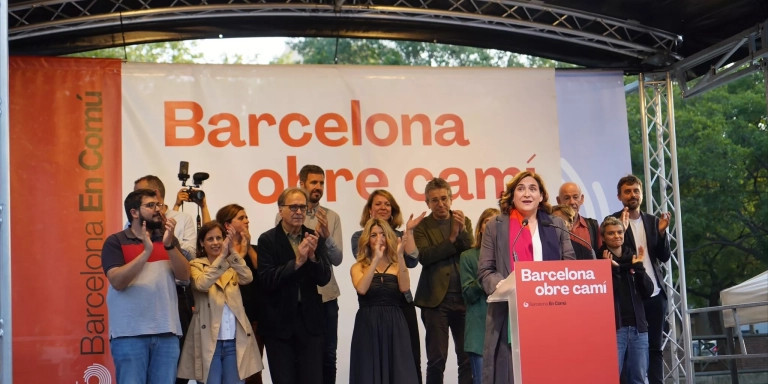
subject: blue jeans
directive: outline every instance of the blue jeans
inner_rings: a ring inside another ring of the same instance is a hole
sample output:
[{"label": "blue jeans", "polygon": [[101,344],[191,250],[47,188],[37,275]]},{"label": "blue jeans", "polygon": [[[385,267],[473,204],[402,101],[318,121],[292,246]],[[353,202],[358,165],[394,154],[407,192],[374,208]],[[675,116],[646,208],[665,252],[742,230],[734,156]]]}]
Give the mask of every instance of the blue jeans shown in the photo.
[{"label": "blue jeans", "polygon": [[116,370],[116,378],[118,384],[170,384],[175,382],[178,362],[180,352],[178,335],[168,334],[122,337],[110,339],[110,347]]},{"label": "blue jeans", "polygon": [[629,384],[644,384],[648,365],[648,332],[638,332],[636,327],[622,327],[616,331],[617,337],[618,352],[619,370],[620,374],[626,369],[626,377]]},{"label": "blue jeans", "polygon": [[472,372],[473,384],[482,384],[482,373],[483,357],[482,355],[470,352],[466,352],[469,358],[471,370]]},{"label": "blue jeans", "polygon": [[245,380],[240,380],[238,370],[236,344],[235,338],[230,340],[218,340],[211,363],[206,384],[242,384]]}]

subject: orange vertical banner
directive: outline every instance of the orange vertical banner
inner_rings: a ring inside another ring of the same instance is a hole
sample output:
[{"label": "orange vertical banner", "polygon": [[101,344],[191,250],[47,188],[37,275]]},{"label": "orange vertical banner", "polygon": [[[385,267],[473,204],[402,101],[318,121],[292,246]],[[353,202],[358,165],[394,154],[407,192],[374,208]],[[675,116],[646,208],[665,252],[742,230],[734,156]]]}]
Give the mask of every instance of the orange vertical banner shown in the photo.
[{"label": "orange vertical banner", "polygon": [[113,383],[113,367],[109,349],[106,300],[107,281],[102,271],[100,254],[103,242],[109,234],[120,229],[122,221],[121,172],[121,62],[117,60],[23,57],[11,57],[10,62],[10,94],[11,241],[13,330],[13,361],[14,383]]}]

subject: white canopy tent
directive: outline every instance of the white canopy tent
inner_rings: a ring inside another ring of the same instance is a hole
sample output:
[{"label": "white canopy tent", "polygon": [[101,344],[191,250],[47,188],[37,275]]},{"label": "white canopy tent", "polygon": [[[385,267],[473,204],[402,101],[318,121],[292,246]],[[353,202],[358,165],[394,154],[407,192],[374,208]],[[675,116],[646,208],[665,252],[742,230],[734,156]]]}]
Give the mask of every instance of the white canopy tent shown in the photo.
[{"label": "white canopy tent", "polygon": [[[750,279],[739,284],[721,291],[720,296],[722,305],[734,305],[768,301],[768,271],[766,271]],[[744,308],[737,311],[740,325],[744,325],[768,322],[768,307],[764,306]],[[729,309],[723,312],[724,327],[731,328],[735,326],[733,315]]]}]

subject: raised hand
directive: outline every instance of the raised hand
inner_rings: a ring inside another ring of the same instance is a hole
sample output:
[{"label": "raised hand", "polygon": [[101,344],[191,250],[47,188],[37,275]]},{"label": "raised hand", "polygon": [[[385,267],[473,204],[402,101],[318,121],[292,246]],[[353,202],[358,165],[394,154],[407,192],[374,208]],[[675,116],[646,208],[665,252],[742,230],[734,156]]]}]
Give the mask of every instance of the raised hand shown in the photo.
[{"label": "raised hand", "polygon": [[242,240],[246,245],[250,245],[251,243],[251,236],[249,228],[244,229],[246,230],[240,232],[240,235]]},{"label": "raised hand", "polygon": [[236,233],[233,227],[226,228],[226,235],[222,242],[222,250],[219,257],[228,257],[230,253],[233,253],[234,249],[234,244],[235,242],[234,237]]},{"label": "raised hand", "polygon": [[183,188],[178,191],[174,205],[174,209],[181,206],[183,202],[189,201],[189,195],[187,191],[187,189]]},{"label": "raised hand", "polygon": [[384,258],[384,252],[386,249],[386,245],[384,241],[381,241],[377,242],[373,247],[373,257],[371,265],[375,267],[377,266],[379,261]]},{"label": "raised hand", "polygon": [[458,227],[459,232],[463,230],[464,230],[465,224],[465,216],[463,212],[459,210],[455,210],[453,211],[452,212],[453,224]]},{"label": "raised hand", "polygon": [[330,238],[330,232],[328,227],[328,223],[327,214],[326,210],[318,206],[315,216],[318,221],[315,229],[320,237],[326,238]]},{"label": "raised hand", "polygon": [[[302,265],[308,259],[312,261],[316,261],[315,251],[317,247],[319,239],[318,235],[307,232],[303,240],[299,245],[299,254],[303,260]],[[297,262],[299,256],[297,254]]]},{"label": "raised hand", "polygon": [[144,246],[144,250],[148,253],[146,254],[151,254],[153,250],[153,244],[151,240],[151,236],[146,227],[146,221],[142,221],[142,228],[140,232],[140,236],[138,236],[142,242]]},{"label": "raised hand", "polygon": [[455,242],[461,232],[464,228],[464,216],[463,212],[458,210],[453,210],[451,216],[452,220],[451,231],[448,239],[452,242]]},{"label": "raised hand", "polygon": [[609,250],[604,250],[602,257],[605,259],[607,259],[611,260],[611,262],[612,266],[617,267],[620,265],[614,260],[613,255]]},{"label": "raised hand", "polygon": [[247,254],[248,247],[250,247],[250,234],[248,230],[244,231],[241,231],[240,234],[240,248],[243,252],[243,254]]},{"label": "raised hand", "polygon": [[414,219],[413,214],[411,214],[406,224],[406,231],[410,231],[414,229],[424,218],[426,215],[426,211],[423,211],[419,216]]},{"label": "raised hand", "polygon": [[170,247],[174,241],[174,231],[176,223],[175,219],[171,218],[169,219],[165,219],[164,222],[165,231],[163,234],[163,243],[166,247]]},{"label": "raised hand", "polygon": [[629,211],[628,207],[624,207],[623,211],[622,211],[620,219],[624,227],[625,232],[629,227]]},{"label": "raised hand", "polygon": [[642,262],[644,258],[644,248],[641,246],[639,246],[638,249],[638,253],[632,256],[632,263],[642,263]]},{"label": "raised hand", "polygon": [[663,234],[668,227],[670,222],[670,218],[671,216],[670,212],[663,212],[660,217],[659,219],[658,228],[660,234]]}]

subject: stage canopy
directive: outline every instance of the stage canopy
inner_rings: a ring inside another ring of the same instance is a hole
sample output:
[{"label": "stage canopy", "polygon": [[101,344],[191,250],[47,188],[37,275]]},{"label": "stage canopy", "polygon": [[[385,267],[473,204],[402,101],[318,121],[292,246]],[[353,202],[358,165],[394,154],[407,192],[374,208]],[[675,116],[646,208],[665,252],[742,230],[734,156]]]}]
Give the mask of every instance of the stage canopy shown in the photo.
[{"label": "stage canopy", "polygon": [[[722,290],[720,294],[722,305],[726,305],[743,304],[761,302],[768,302],[768,271],[766,271],[750,279],[732,287]],[[739,320],[740,324],[745,325],[764,322],[768,322],[768,309],[764,306],[755,307],[738,310]],[[735,325],[731,311],[723,311],[724,327],[734,327]]]},{"label": "stage canopy", "polygon": [[[542,1],[426,0],[257,0],[185,1],[167,0],[52,1],[11,0],[8,5],[9,53],[17,55],[57,55],[131,44],[165,41],[225,37],[291,36],[402,39],[493,48],[568,62],[591,68],[619,69],[627,73],[658,71],[741,32],[754,27],[768,19],[768,2],[761,0],[553,0]],[[706,72],[719,58],[710,58],[687,70],[687,76],[696,77]],[[742,56],[749,54],[749,48],[741,45]]]}]

